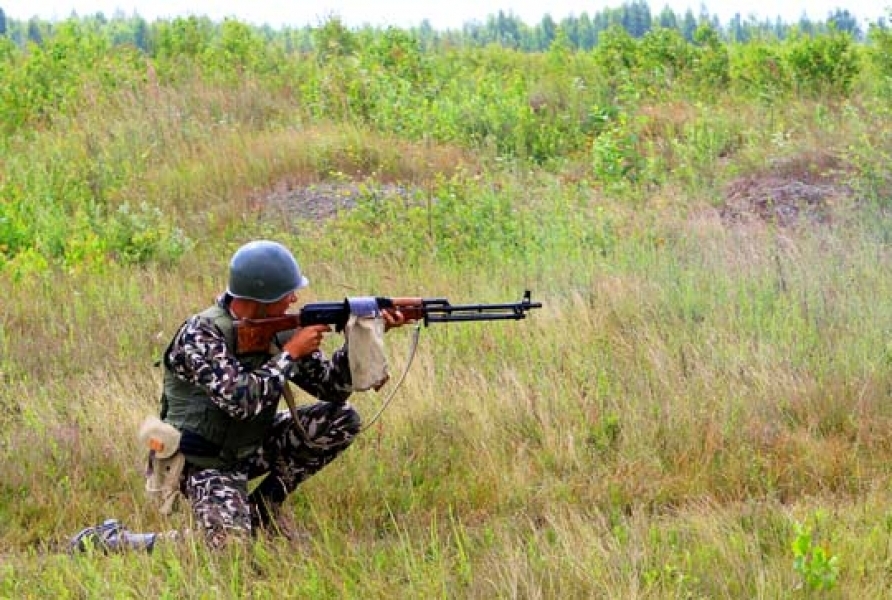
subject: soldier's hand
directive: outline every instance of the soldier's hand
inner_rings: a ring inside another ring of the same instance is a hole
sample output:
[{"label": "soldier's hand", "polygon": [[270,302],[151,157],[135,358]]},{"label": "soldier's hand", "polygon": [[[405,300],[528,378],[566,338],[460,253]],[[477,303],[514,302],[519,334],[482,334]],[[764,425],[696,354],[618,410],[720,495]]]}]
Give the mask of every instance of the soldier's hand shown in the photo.
[{"label": "soldier's hand", "polygon": [[397,327],[399,327],[414,321],[414,319],[409,318],[404,312],[396,308],[382,310],[382,316],[384,320],[385,331]]},{"label": "soldier's hand", "polygon": [[283,349],[294,359],[300,358],[311,355],[319,349],[324,338],[324,334],[331,331],[330,326],[322,324],[299,328],[288,341],[284,344]]}]

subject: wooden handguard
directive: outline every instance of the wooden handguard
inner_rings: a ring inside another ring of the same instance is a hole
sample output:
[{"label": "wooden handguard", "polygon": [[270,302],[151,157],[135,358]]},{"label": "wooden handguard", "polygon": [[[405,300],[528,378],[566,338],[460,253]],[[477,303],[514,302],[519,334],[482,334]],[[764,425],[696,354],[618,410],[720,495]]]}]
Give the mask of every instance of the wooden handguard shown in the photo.
[{"label": "wooden handguard", "polygon": [[422,298],[418,297],[403,297],[401,298],[391,298],[391,300],[393,307],[399,310],[407,320],[418,320],[424,318],[424,303]]}]

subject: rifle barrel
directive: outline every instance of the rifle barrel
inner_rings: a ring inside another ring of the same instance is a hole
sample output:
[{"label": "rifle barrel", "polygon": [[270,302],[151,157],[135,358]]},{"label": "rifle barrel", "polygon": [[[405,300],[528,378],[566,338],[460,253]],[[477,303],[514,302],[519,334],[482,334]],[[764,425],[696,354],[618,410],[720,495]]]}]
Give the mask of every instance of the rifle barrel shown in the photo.
[{"label": "rifle barrel", "polygon": [[513,303],[488,304],[452,305],[445,301],[438,300],[434,301],[425,301],[424,311],[425,315],[425,323],[460,322],[494,320],[518,320],[526,318],[526,311],[536,308],[541,308],[543,304],[531,302],[528,292],[521,302]]},{"label": "rifle barrel", "polygon": [[428,314],[425,321],[434,323],[455,322],[483,321],[492,320],[520,320],[526,318],[526,314],[522,312],[508,313],[489,313],[482,312],[478,313],[460,313]]}]

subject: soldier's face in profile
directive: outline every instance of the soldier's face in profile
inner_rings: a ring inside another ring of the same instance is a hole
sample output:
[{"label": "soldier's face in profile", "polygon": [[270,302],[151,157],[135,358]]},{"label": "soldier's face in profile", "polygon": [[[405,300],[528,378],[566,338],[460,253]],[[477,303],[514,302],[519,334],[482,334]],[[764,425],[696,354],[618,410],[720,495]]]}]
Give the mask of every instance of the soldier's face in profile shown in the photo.
[{"label": "soldier's face in profile", "polygon": [[291,292],[277,302],[271,303],[266,305],[266,315],[270,317],[276,317],[285,314],[289,308],[298,298],[296,292]]}]

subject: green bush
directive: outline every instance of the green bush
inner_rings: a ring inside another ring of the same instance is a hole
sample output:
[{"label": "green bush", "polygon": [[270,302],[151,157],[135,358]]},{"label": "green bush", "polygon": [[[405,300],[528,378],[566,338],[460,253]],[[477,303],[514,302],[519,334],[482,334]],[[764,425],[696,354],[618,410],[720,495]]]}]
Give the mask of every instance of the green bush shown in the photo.
[{"label": "green bush", "polygon": [[731,57],[729,69],[731,82],[734,92],[742,97],[772,100],[784,96],[792,87],[788,64],[783,58],[782,47],[777,43],[761,41],[755,41],[736,47]]},{"label": "green bush", "polygon": [[107,225],[108,251],[123,264],[144,264],[150,262],[172,263],[178,260],[190,247],[192,243],[182,230],[166,223],[162,212],[157,208],[142,202],[138,207],[132,207],[128,204],[122,204]]},{"label": "green bush", "polygon": [[798,36],[788,43],[786,59],[797,92],[807,96],[819,97],[823,95],[846,96],[850,93],[852,85],[860,70],[858,51],[850,34],[832,30],[828,34],[817,36]]}]

